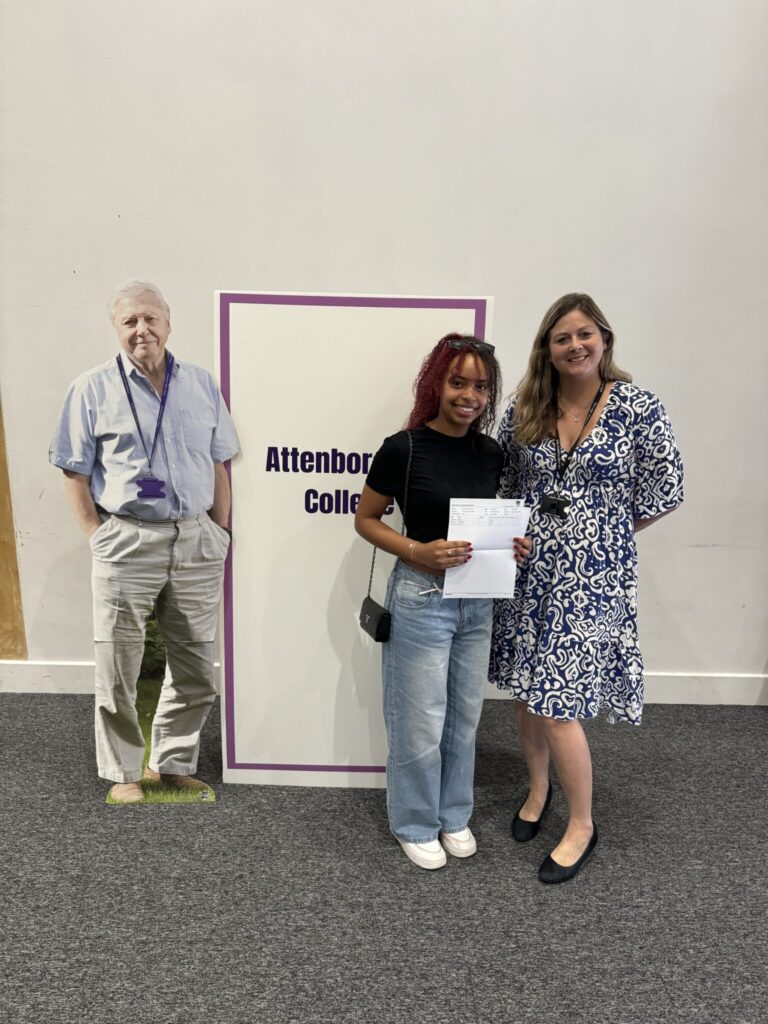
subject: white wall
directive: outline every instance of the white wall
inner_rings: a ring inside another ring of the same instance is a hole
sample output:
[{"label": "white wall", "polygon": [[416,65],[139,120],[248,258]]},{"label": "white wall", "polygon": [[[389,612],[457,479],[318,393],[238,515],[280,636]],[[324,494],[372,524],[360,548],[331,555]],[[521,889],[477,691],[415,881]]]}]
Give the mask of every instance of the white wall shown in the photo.
[{"label": "white wall", "polygon": [[522,372],[530,340],[547,305],[565,290],[588,290],[601,303],[617,331],[619,362],[662,397],[675,423],[687,468],[686,505],[641,538],[641,632],[656,699],[766,700],[766,476],[760,442],[768,435],[763,305],[768,140],[764,128],[768,5],[760,0],[407,0],[379,4],[368,0],[76,0],[4,0],[0,9],[2,116],[1,382],[30,658],[42,667],[6,665],[0,686],[56,688],[55,678],[89,681],[87,669],[54,671],[51,662],[90,660],[88,557],[86,546],[63,506],[59,474],[45,464],[48,440],[65,386],[77,372],[108,357],[115,348],[102,306],[113,284],[135,274],[158,280],[173,306],[174,344],[179,354],[213,367],[213,289],[495,296],[494,332],[510,389]]}]

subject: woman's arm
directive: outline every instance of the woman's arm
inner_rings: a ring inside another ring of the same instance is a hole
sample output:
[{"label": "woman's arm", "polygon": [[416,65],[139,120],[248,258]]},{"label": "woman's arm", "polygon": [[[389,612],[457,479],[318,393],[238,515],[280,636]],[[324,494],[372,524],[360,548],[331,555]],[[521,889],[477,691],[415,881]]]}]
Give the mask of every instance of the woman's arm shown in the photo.
[{"label": "woman's arm", "polygon": [[640,391],[635,401],[633,436],[636,470],[633,487],[632,506],[635,533],[645,529],[679,506],[683,499],[683,465],[669,419],[664,408],[656,396],[649,392]]},{"label": "woman's arm", "polygon": [[364,485],[355,516],[355,529],[365,539],[379,548],[405,560],[432,571],[442,571],[449,567],[461,565],[471,557],[471,543],[459,540],[436,540],[429,543],[422,543],[400,534],[381,521],[383,515],[392,499],[379,493]]},{"label": "woman's arm", "polygon": [[[379,548],[404,560],[431,571],[442,571],[449,567],[463,564],[471,558],[472,546],[470,542],[455,540],[436,540],[429,543],[422,543],[400,534],[381,521],[383,515],[392,499],[379,493],[364,485],[355,516],[355,529],[365,539]],[[515,538],[513,548],[515,560],[521,564],[531,552],[531,538]]]},{"label": "woman's arm", "polygon": [[637,533],[655,523],[664,517],[670,514],[673,509],[668,510],[649,518],[638,518],[634,519],[634,532]]}]

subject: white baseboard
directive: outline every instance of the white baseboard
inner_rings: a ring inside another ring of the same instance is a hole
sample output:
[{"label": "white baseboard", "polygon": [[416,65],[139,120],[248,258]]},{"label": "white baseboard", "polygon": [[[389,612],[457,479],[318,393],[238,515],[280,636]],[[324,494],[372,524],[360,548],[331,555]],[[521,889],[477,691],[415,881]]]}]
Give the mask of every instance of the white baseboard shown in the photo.
[{"label": "white baseboard", "polygon": [[[684,704],[761,706],[768,705],[768,674],[670,673],[646,672],[646,701],[650,704]],[[94,690],[94,661],[40,661],[0,660],[0,693],[92,694]],[[485,697],[492,699],[506,699],[506,695],[489,684]]]},{"label": "white baseboard", "polygon": [[768,704],[768,674],[731,674],[703,673],[698,674],[647,672],[645,678],[645,690],[646,702],[652,704],[692,704],[764,706]]},{"label": "white baseboard", "polygon": [[0,662],[0,692],[74,694],[94,694],[94,661],[34,661],[6,660]]},{"label": "white baseboard", "polygon": [[[36,661],[0,660],[0,693],[94,694],[94,661]],[[216,662],[217,678],[219,666]]]}]

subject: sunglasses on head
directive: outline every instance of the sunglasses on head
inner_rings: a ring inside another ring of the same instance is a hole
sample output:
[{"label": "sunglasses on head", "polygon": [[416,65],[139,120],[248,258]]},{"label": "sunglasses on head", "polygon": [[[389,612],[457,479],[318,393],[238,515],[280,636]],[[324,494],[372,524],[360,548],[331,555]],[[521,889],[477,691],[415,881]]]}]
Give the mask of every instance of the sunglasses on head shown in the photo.
[{"label": "sunglasses on head", "polygon": [[487,342],[477,340],[461,338],[456,338],[448,341],[448,348],[455,350],[463,350],[470,349],[475,350],[478,354],[489,356],[493,354],[495,350],[495,346]]}]

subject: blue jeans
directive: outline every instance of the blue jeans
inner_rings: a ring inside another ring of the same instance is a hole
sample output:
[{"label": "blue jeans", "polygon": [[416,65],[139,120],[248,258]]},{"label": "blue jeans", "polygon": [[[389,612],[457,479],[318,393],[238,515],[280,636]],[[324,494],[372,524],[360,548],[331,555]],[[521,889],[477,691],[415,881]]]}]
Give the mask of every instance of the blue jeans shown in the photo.
[{"label": "blue jeans", "polygon": [[467,826],[472,812],[476,729],[479,721],[488,671],[492,613],[491,599],[443,599],[441,579],[399,563],[391,574],[387,591],[392,619],[390,639],[383,647],[383,709],[388,738],[387,781],[387,803],[391,832],[408,842],[428,842],[441,833],[459,832]]}]

